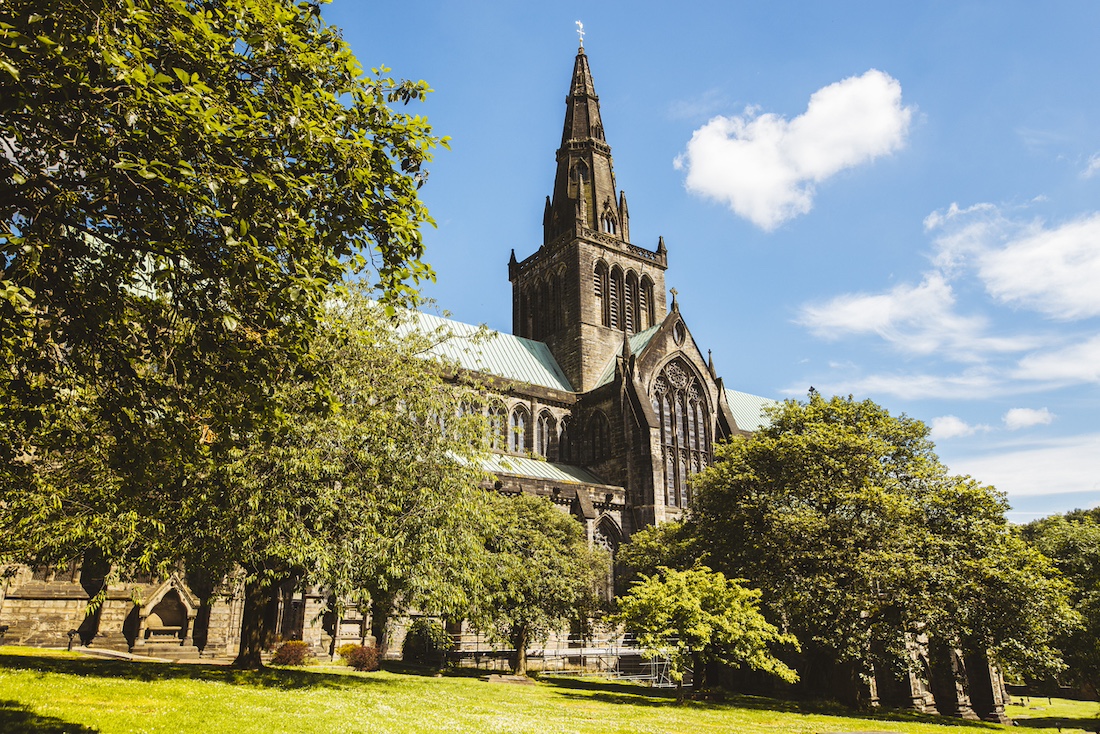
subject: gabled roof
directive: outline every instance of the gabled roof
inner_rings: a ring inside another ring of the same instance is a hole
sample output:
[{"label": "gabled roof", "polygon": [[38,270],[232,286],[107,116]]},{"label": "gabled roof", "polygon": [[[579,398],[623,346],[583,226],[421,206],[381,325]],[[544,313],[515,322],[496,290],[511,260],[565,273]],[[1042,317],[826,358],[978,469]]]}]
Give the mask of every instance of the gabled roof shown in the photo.
[{"label": "gabled roof", "polygon": [[[410,322],[401,326],[403,330],[415,329],[423,333],[430,334],[438,330],[451,336],[442,340],[430,350],[432,354],[456,362],[465,370],[492,375],[514,381],[572,393],[573,388],[545,343],[491,330],[482,331],[480,327],[420,312],[410,312]],[[474,338],[480,333],[484,333],[484,337]]]},{"label": "gabled roof", "polygon": [[508,455],[491,454],[482,462],[482,468],[495,475],[503,474],[541,479],[564,483],[580,484],[605,484],[602,480],[582,467]]},{"label": "gabled roof", "polygon": [[778,401],[742,392],[726,389],[725,394],[726,401],[733,415],[737,428],[747,431],[755,431],[767,425],[769,421],[763,412],[766,407],[778,405]]},{"label": "gabled roof", "polygon": [[[657,324],[645,330],[633,334],[629,336],[630,349],[633,354],[638,355],[644,350],[658,330],[661,324]],[[621,354],[621,348],[609,361],[595,387],[599,387],[611,382],[614,377],[616,360]]]}]

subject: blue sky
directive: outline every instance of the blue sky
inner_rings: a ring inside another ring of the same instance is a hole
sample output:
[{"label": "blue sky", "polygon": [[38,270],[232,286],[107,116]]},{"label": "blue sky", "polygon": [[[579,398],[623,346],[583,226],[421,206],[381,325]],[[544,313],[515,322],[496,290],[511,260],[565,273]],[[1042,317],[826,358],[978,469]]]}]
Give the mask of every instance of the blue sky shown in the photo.
[{"label": "blue sky", "polygon": [[944,462],[1008,493],[1015,521],[1100,503],[1100,101],[1100,4],[1092,2],[762,3],[431,2],[374,4],[337,0],[323,11],[340,28],[365,67],[388,65],[396,76],[427,80],[436,91],[420,109],[453,147],[438,154],[422,194],[439,226],[425,235],[439,282],[425,290],[457,319],[511,331],[511,295],[506,266],[512,247],[521,260],[540,246],[543,199],[550,191],[580,19],[619,185],[628,194],[633,242],[652,249],[663,235],[669,251],[668,286],[677,288],[682,312],[700,347],[713,350],[719,372],[732,388],[770,397],[804,397],[808,388],[871,399],[929,424]]}]

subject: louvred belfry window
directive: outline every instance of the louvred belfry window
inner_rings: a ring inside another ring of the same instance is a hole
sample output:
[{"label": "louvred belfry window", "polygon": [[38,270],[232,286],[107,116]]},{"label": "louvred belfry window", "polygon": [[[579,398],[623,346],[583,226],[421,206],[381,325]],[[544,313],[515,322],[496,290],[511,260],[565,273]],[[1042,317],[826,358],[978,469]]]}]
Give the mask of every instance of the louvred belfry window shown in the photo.
[{"label": "louvred belfry window", "polygon": [[689,477],[710,464],[711,454],[710,420],[703,389],[691,370],[678,359],[665,366],[654,384],[651,400],[660,422],[665,496],[666,506],[687,507],[691,499]]}]

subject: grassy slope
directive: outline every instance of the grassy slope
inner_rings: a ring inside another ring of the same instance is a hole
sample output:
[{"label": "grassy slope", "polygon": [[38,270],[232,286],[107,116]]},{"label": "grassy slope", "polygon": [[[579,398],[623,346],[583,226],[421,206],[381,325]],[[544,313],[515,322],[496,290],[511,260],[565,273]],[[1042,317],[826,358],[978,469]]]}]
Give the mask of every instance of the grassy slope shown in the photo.
[{"label": "grassy slope", "polygon": [[313,669],[280,669],[248,674],[209,666],[184,666],[91,659],[79,655],[0,646],[0,731],[79,731],[128,732],[228,731],[237,734],[289,731],[334,732],[740,732],[798,732],[875,731],[939,733],[1002,730],[988,725],[945,726],[911,718],[905,721],[837,716],[803,711],[783,702],[744,698],[725,704],[693,703],[682,706],[643,687],[566,679],[529,686],[484,683],[474,677],[452,676],[437,678],[391,672],[363,674]]}]

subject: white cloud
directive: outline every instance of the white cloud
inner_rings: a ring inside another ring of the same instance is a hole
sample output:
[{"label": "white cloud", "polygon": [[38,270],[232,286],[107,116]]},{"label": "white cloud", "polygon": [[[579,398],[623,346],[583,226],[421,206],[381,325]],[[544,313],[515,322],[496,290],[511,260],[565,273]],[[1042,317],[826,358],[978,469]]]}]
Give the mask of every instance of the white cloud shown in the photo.
[{"label": "white cloud", "polygon": [[1009,430],[1017,430],[1037,425],[1049,425],[1053,420],[1055,416],[1046,408],[1037,409],[1023,408],[1013,408],[1006,412],[1003,417],[1003,421]]},{"label": "white cloud", "polygon": [[1100,153],[1091,155],[1085,169],[1081,174],[1083,178],[1090,178],[1100,172]]},{"label": "white cloud", "polygon": [[981,482],[994,485],[1011,496],[1023,496],[1100,491],[1100,432],[1057,439],[1032,445],[1026,449],[1011,445],[999,451],[952,460],[948,463],[953,472],[969,474]]},{"label": "white cloud", "polygon": [[936,253],[932,263],[948,277],[973,270],[991,296],[1002,303],[1026,307],[1057,319],[1070,320],[1100,315],[1100,290],[1095,284],[1100,281],[1100,213],[1093,213],[1053,227],[1040,221],[1013,218],[994,205],[983,203],[963,209],[954,203],[944,212],[934,212],[924,219],[926,231],[941,230],[935,241]]},{"label": "white cloud", "polygon": [[1001,378],[984,368],[976,368],[962,373],[945,375],[925,373],[890,373],[874,374],[849,378],[824,378],[815,377],[809,382],[803,382],[797,387],[793,386],[781,392],[787,395],[799,395],[805,392],[804,384],[814,384],[820,392],[827,395],[836,394],[850,394],[858,396],[891,396],[906,400],[934,399],[955,400],[972,400],[986,398],[1006,392]]},{"label": "white cloud", "polygon": [[1041,229],[1009,242],[1002,248],[988,250],[979,257],[979,274],[991,295],[1005,303],[1018,303],[1059,319],[1077,319],[1100,315],[1100,213],[1070,222],[1053,229]]},{"label": "white cloud", "polygon": [[953,415],[947,415],[933,418],[931,422],[930,435],[933,440],[941,440],[969,436],[979,431],[989,431],[991,427],[984,425],[972,425]]},{"label": "white cloud", "polygon": [[676,158],[675,167],[687,170],[686,185],[689,191],[726,203],[734,212],[767,231],[811,209],[816,185],[839,172],[898,150],[905,144],[913,108],[902,106],[900,82],[874,68],[857,77],[851,77],[822,88],[812,95],[805,113],[791,120],[773,113],[760,114],[748,108],[742,116],[716,117],[694,132],[685,153]]},{"label": "white cloud", "polygon": [[1030,354],[1021,359],[1013,376],[1020,379],[1048,382],[1061,385],[1096,382],[1100,382],[1100,334],[1080,343],[1057,350]]},{"label": "white cloud", "polygon": [[941,352],[947,357],[959,361],[978,361],[990,352],[1011,352],[1022,351],[1036,346],[1036,340],[1026,337],[992,337],[984,335],[988,324],[984,317],[960,315],[954,311],[955,299],[952,288],[941,273],[931,271],[918,286],[901,284],[883,293],[841,295],[823,304],[809,304],[802,307],[797,323],[808,328],[819,337],[833,339],[848,335],[876,334],[903,352],[926,355]]}]

